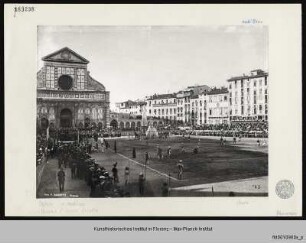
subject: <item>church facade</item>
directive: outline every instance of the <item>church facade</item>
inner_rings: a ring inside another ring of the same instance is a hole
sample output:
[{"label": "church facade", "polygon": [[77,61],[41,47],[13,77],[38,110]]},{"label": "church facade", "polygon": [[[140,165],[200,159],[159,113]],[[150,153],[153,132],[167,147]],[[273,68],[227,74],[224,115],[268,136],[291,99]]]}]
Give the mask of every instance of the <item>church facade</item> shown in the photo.
[{"label": "church facade", "polygon": [[65,47],[42,58],[44,64],[37,74],[37,125],[42,128],[48,127],[57,129],[62,128],[85,128],[94,127],[105,128],[109,126],[109,109],[110,105],[109,100],[109,93],[102,84],[93,78],[87,68],[89,61],[72,50],[67,47]]}]

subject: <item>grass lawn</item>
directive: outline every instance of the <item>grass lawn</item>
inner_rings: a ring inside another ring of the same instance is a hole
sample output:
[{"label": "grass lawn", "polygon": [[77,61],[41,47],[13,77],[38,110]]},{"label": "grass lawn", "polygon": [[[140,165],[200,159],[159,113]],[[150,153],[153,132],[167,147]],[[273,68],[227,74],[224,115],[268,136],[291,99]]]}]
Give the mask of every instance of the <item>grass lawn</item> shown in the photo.
[{"label": "grass lawn", "polygon": [[[177,178],[177,164],[179,160],[183,160],[184,168],[183,181],[176,181],[177,186],[184,185],[190,185],[204,183],[210,183],[233,180],[250,178],[268,175],[268,154],[256,151],[247,151],[237,146],[228,145],[221,147],[218,140],[201,138],[200,140],[195,138],[190,139],[179,137],[173,137],[166,139],[157,139],[146,141],[121,139],[113,140],[109,140],[110,148],[114,149],[114,140],[117,144],[117,152],[129,158],[132,158],[132,150],[134,146],[136,150],[136,156],[135,160],[140,163],[144,164],[146,151],[150,154],[149,166],[153,169],[165,174],[169,174],[173,177]],[[158,144],[162,150],[164,157],[161,161],[157,157],[157,148]],[[171,158],[166,157],[167,146],[171,146],[172,154]],[[193,150],[199,143],[199,153],[194,155]],[[180,152],[183,145],[185,153]]]}]

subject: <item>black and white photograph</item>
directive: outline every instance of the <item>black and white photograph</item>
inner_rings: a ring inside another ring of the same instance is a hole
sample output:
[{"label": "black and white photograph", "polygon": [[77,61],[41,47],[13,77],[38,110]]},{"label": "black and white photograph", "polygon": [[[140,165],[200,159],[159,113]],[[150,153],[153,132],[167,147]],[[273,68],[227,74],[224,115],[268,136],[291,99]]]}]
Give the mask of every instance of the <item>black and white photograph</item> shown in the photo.
[{"label": "black and white photograph", "polygon": [[266,25],[172,26],[99,26],[38,25],[37,30],[37,66],[36,139],[36,179],[36,199],[61,198],[109,198],[144,197],[269,197],[269,159],[269,47],[268,43],[269,29]]}]

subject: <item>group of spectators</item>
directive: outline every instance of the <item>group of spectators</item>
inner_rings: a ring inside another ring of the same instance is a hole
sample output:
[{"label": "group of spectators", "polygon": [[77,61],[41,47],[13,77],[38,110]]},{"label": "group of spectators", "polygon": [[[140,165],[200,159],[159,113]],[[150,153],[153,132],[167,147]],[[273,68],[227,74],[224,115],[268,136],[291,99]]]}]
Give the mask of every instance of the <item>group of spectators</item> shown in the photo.
[{"label": "group of spectators", "polygon": [[36,144],[36,165],[39,165],[43,163],[43,159],[44,160],[47,153],[47,148],[48,144],[47,139],[45,135],[37,135]]},{"label": "group of spectators", "polygon": [[[59,166],[58,178],[60,189],[60,191],[64,191],[65,177],[65,173],[63,168],[70,168],[71,172],[71,179],[85,180],[87,184],[90,188],[90,197],[119,197],[123,196],[123,192],[117,184],[117,174],[113,168],[112,175],[102,166],[95,161],[90,155],[91,151],[87,143],[71,143],[69,144],[59,144],[55,150],[54,156],[58,157],[58,168]],[[113,167],[116,168],[116,163]]]},{"label": "group of spectators", "polygon": [[193,135],[220,136],[231,137],[233,136],[252,137],[268,137],[268,123],[265,121],[262,121],[258,122],[237,122],[229,124],[218,124],[214,125],[210,124],[195,128],[191,133]]},{"label": "group of spectators", "polygon": [[233,122],[230,124],[207,124],[194,128],[197,130],[235,130],[247,132],[254,131],[268,131],[268,122],[264,121],[260,121],[256,122]]}]

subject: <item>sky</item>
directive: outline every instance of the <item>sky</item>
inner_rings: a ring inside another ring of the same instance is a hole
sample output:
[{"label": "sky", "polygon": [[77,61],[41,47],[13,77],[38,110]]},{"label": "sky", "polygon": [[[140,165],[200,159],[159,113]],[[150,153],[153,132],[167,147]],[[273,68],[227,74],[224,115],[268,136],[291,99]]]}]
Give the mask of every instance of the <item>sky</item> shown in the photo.
[{"label": "sky", "polygon": [[38,26],[38,70],[44,65],[41,58],[64,47],[68,47],[89,60],[88,69],[92,77],[104,85],[110,93],[111,108],[117,102],[140,99],[148,95],[169,93],[178,91],[192,85],[227,86],[227,80],[231,77],[249,73],[252,69],[262,69],[268,72],[268,28],[264,26]]}]

